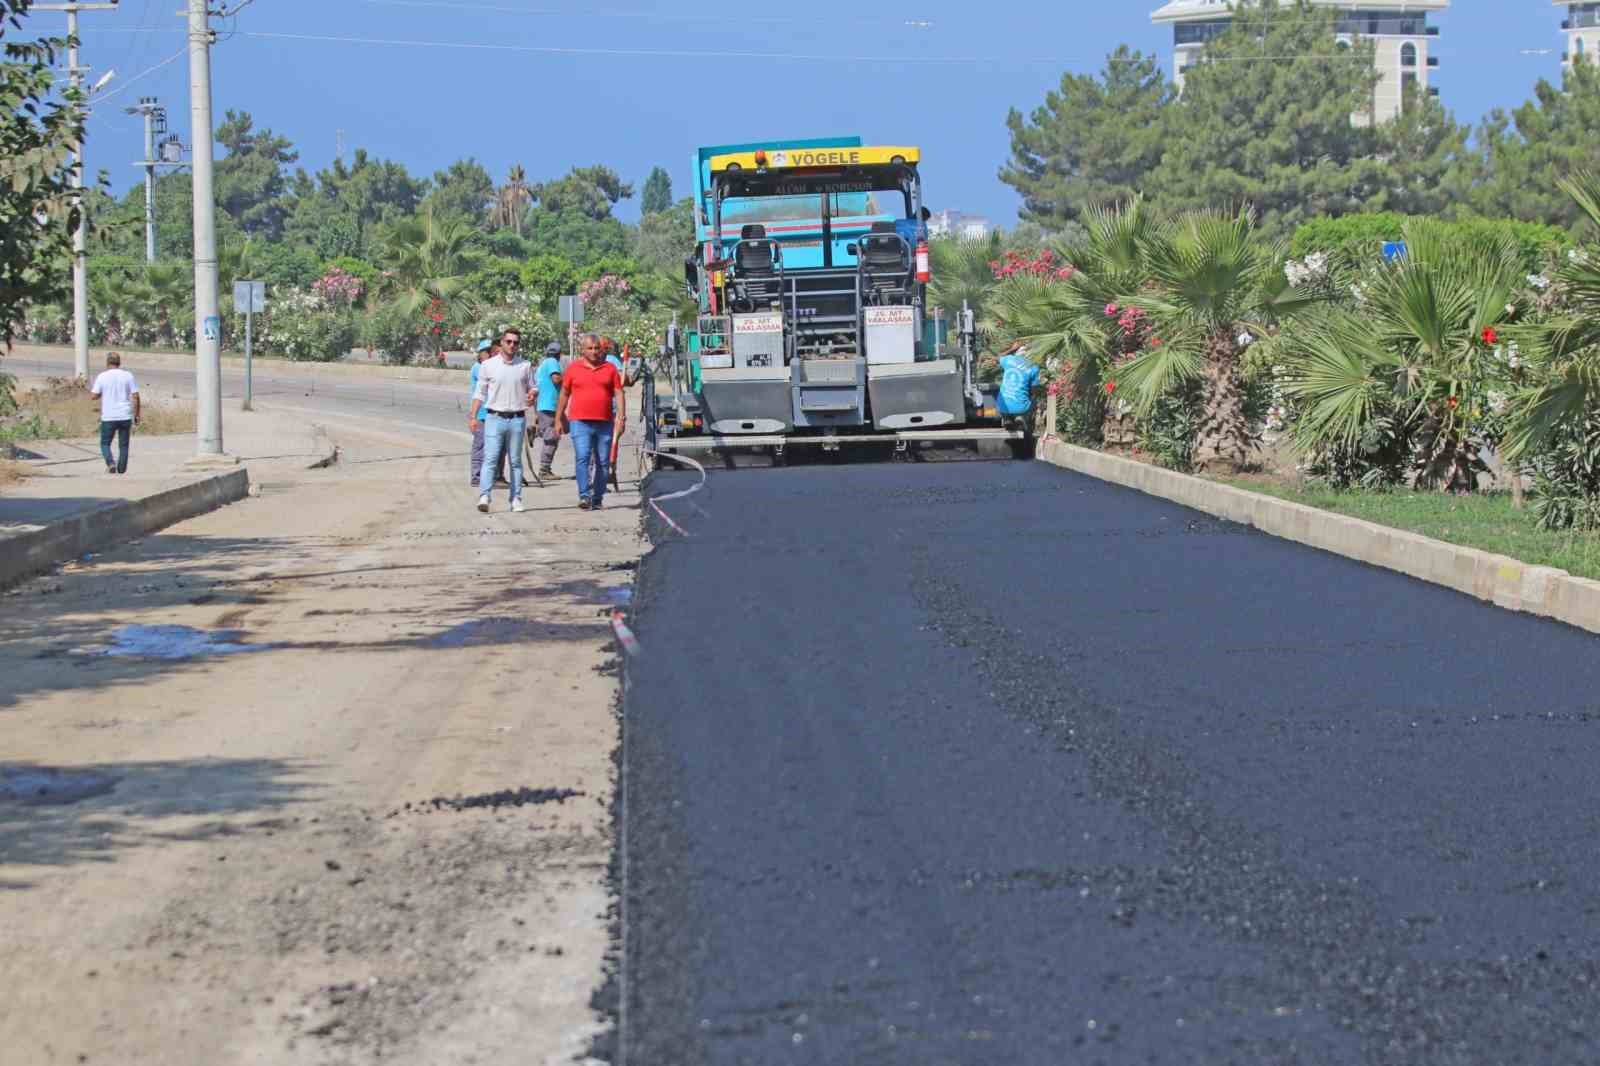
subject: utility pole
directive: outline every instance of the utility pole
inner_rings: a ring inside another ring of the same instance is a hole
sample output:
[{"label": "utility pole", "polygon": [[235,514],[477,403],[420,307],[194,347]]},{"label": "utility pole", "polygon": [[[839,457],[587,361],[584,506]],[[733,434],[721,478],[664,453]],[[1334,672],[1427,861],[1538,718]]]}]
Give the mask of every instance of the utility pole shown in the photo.
[{"label": "utility pole", "polygon": [[204,461],[223,457],[220,356],[221,352],[221,323],[218,306],[218,265],[215,234],[214,159],[210,58],[211,34],[206,0],[187,0],[190,73],[195,293],[197,432],[197,459]]},{"label": "utility pole", "polygon": [[126,108],[125,113],[142,115],[145,135],[143,159],[134,163],[145,170],[145,209],[146,255],[147,262],[154,263],[156,259],[155,214],[155,184],[157,160],[156,153],[156,135],[166,132],[166,109],[157,103],[155,97],[143,97],[137,106]]},{"label": "utility pole", "polygon": [[[83,146],[81,142],[74,146],[71,178],[79,209],[79,224],[73,235],[74,344],[75,352],[75,376],[80,379],[88,379],[88,310],[87,306],[86,237],[88,222],[87,204],[82,194],[84,169]],[[34,4],[30,11],[61,11],[67,14],[69,79],[74,92],[81,94],[86,68],[79,65],[79,11],[110,11],[118,9],[118,2],[91,3]],[[80,96],[79,108],[87,119],[87,101]]]}]

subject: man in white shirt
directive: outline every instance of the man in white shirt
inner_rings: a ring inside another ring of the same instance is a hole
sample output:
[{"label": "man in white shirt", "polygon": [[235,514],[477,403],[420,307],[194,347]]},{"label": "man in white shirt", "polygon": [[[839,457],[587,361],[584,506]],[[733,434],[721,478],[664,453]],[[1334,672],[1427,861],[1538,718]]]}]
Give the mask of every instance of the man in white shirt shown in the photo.
[{"label": "man in white shirt", "polygon": [[479,473],[478,486],[481,492],[477,505],[479,512],[489,511],[495,471],[503,453],[510,459],[511,511],[522,512],[522,454],[526,431],[526,414],[537,396],[532,364],[520,356],[520,332],[508,328],[501,337],[498,355],[480,364],[478,385],[469,417],[474,423],[483,415],[485,448],[484,461]]},{"label": "man in white shirt", "polygon": [[[98,398],[101,413],[100,430],[101,452],[109,473],[122,474],[127,471],[132,427],[138,423],[142,411],[138,387],[133,374],[121,368],[121,356],[115,352],[109,352],[106,359],[107,369],[97,376],[90,389],[92,395]],[[118,440],[118,456],[113,462],[111,444],[114,435]]]}]

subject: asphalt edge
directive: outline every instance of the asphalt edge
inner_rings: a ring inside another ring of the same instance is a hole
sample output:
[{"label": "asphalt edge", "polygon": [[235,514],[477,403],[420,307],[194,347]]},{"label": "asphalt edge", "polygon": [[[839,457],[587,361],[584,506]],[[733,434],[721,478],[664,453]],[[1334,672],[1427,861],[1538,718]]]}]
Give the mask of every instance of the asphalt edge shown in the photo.
[{"label": "asphalt edge", "polygon": [[1530,565],[1509,557],[1457,545],[1143,463],[1051,439],[1038,442],[1037,460],[1152,495],[1286,539],[1447,587],[1504,608],[1555,619],[1591,632],[1600,633],[1600,582],[1577,577],[1557,568]]},{"label": "asphalt edge", "polygon": [[248,497],[250,489],[248,469],[241,468],[183,485],[147,497],[112,503],[98,509],[59,520],[0,543],[0,588],[7,587],[30,576],[94,551],[131,540]]}]

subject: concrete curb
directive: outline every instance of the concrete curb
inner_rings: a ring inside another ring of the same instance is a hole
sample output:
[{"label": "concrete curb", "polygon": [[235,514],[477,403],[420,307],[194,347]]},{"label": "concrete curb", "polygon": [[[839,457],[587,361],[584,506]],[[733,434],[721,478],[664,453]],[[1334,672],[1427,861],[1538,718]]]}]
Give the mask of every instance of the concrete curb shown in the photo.
[{"label": "concrete curb", "polygon": [[1053,440],[1039,442],[1037,459],[1153,495],[1290,540],[1441,585],[1505,608],[1555,619],[1600,634],[1600,582],[1576,577],[1561,569],[1530,565],[1505,556],[1438,541],[1430,538]]},{"label": "concrete curb", "polygon": [[[375,362],[371,364],[328,363],[256,357],[253,370],[256,374],[314,379],[363,379],[415,384],[464,386],[469,370],[390,366]],[[196,365],[193,354],[145,352],[123,348],[124,366],[137,374],[140,369],[192,371]],[[71,348],[18,343],[12,353],[19,359],[65,356],[70,364]],[[241,355],[225,354],[221,359],[225,369],[242,373],[245,361]],[[91,353],[91,375],[103,367],[105,349],[93,349]],[[68,377],[71,372],[70,365],[63,369]]]},{"label": "concrete curb", "polygon": [[129,541],[247,497],[250,486],[248,471],[242,467],[224,474],[184,485],[141,499],[112,503],[90,512],[53,522],[42,528],[0,541],[0,587],[6,587],[53,566],[103,548]]}]

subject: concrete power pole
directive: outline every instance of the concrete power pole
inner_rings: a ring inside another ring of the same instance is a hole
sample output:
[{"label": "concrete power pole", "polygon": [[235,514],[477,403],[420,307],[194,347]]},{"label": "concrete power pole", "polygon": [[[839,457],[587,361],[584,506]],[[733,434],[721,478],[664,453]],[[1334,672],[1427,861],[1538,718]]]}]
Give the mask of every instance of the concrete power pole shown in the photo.
[{"label": "concrete power pole", "polygon": [[166,132],[166,109],[158,104],[153,97],[142,98],[137,106],[126,108],[126,113],[142,115],[144,127],[144,157],[134,164],[145,170],[145,209],[146,255],[147,262],[154,263],[156,259],[155,214],[155,185],[157,160],[156,135]]},{"label": "concrete power pole", "polygon": [[[71,180],[80,210],[79,224],[73,236],[73,269],[75,376],[85,380],[88,375],[88,310],[87,305],[86,238],[88,223],[87,203],[82,194],[84,182],[83,145],[74,145]],[[80,11],[108,11],[117,9],[117,2],[96,3],[34,4],[30,11],[60,11],[66,13],[69,42],[68,57],[69,77],[72,88],[81,94],[86,68],[80,65],[78,36],[79,32],[78,15]],[[87,101],[80,98],[80,108],[87,112]]]},{"label": "concrete power pole", "polygon": [[196,349],[197,459],[223,457],[220,356],[221,350],[221,323],[218,306],[218,265],[215,228],[214,159],[210,57],[212,34],[209,26],[207,0],[187,0],[191,107]]}]

